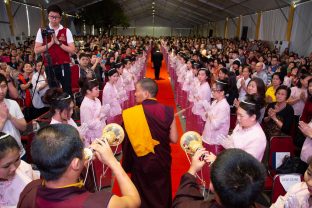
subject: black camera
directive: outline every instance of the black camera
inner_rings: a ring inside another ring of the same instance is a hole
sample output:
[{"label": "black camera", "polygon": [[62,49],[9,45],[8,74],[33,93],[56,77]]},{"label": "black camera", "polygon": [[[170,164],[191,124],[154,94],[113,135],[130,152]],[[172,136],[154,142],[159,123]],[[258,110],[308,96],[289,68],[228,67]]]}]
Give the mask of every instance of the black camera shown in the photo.
[{"label": "black camera", "polygon": [[41,32],[43,36],[47,36],[51,35],[55,33],[54,29],[52,29],[48,27],[47,28],[43,28],[42,27]]}]

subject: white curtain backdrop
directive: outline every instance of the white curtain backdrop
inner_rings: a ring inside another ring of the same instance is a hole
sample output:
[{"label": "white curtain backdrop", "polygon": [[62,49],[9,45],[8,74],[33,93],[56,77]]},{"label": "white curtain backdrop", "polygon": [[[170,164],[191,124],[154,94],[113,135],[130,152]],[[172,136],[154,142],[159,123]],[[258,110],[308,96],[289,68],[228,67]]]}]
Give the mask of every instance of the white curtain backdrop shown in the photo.
[{"label": "white curtain backdrop", "polygon": [[[285,40],[285,36],[287,27],[287,21],[280,10],[280,9],[276,9],[276,10],[267,11],[262,13],[262,18],[260,27],[260,31],[259,38],[262,40],[274,41],[279,40],[277,41]],[[281,8],[281,9],[288,19],[288,15],[289,7],[284,7],[286,8]]]},{"label": "white curtain backdrop", "polygon": [[291,40],[290,45],[290,50],[297,52],[300,56],[308,56],[312,51],[312,3],[310,0],[310,2],[299,5],[295,8],[294,20],[292,28]]},{"label": "white curtain backdrop", "polygon": [[[41,9],[28,6],[29,17],[30,27],[30,34],[32,35],[36,35],[36,34],[38,30],[41,26]],[[26,6],[21,6],[24,7]],[[27,20],[26,23],[27,25]]]},{"label": "white curtain backdrop", "polygon": [[[10,33],[9,24],[7,23],[0,23],[0,36],[1,38],[5,38],[10,37]],[[7,22],[8,22],[7,13],[5,8],[4,1],[0,1],[0,21]]]},{"label": "white curtain backdrop", "polygon": [[216,30],[215,35],[216,37],[220,37],[224,38],[224,28],[225,20],[220,20],[222,21],[218,21],[216,24]]},{"label": "white curtain backdrop", "polygon": [[242,19],[242,27],[244,26],[248,27],[247,38],[249,39],[253,39],[255,38],[256,24],[257,20],[257,16],[256,14],[252,14],[252,15],[243,16]]},{"label": "white curtain backdrop", "polygon": [[[12,2],[12,15],[14,15],[14,13],[19,6],[20,5],[20,7],[16,14],[14,18],[14,28],[15,36],[21,36],[23,33],[26,37],[28,34],[28,27],[26,11],[26,7],[27,6],[18,4],[14,2]],[[39,17],[40,19],[40,16]]]},{"label": "white curtain backdrop", "polygon": [[234,38],[236,35],[236,26],[238,22],[236,21],[238,21],[238,17],[236,18],[232,18],[234,19],[229,18],[228,23],[228,38]]}]

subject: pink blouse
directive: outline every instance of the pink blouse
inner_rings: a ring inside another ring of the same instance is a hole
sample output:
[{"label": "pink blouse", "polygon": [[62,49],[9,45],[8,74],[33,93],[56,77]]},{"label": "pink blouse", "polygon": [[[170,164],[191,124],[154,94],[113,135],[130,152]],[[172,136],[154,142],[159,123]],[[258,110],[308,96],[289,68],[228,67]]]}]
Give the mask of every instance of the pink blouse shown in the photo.
[{"label": "pink blouse", "polygon": [[86,124],[87,128],[84,136],[86,145],[87,144],[89,144],[97,138],[100,138],[102,135],[102,131],[106,124],[105,120],[109,110],[109,106],[107,104],[106,108],[101,106],[101,101],[97,98],[94,99],[96,100],[93,100],[87,97],[84,97],[83,101],[80,108],[80,116],[81,122],[82,124]]},{"label": "pink blouse", "polygon": [[108,82],[105,86],[103,90],[102,102],[103,106],[107,104],[110,106],[110,110],[108,116],[108,118],[112,118],[117,115],[120,115],[122,111],[121,105],[120,104],[117,90],[115,85],[112,85],[112,84]]},{"label": "pink blouse", "polygon": [[261,162],[263,157],[266,146],[266,142],[267,142],[265,134],[262,128],[258,122],[256,124],[251,127],[243,129],[239,124],[237,124],[232,133],[231,138],[233,141],[233,148],[236,148],[241,149],[252,155]]},{"label": "pink blouse", "polygon": [[222,135],[224,136],[228,135],[229,130],[230,126],[230,107],[228,103],[225,98],[218,102],[217,101],[217,100],[213,101],[211,105],[206,109],[208,114],[208,117],[206,121],[202,137],[204,142],[210,144],[219,144],[219,142],[218,137]]},{"label": "pink blouse", "polygon": [[119,94],[119,101],[121,104],[125,101],[128,100],[127,92],[125,86],[124,81],[122,75],[120,76],[119,77],[116,84],[116,88]]},{"label": "pink blouse", "polygon": [[[78,126],[77,125],[71,117],[67,122],[67,124],[71,125],[77,129],[78,131]],[[52,118],[50,124],[60,124],[62,123]]]},{"label": "pink blouse", "polygon": [[200,115],[204,121],[206,121],[205,112],[205,102],[207,106],[208,105],[209,105],[211,101],[211,90],[209,85],[208,82],[204,82],[206,83],[201,84],[198,86],[196,96],[195,94],[194,104],[192,108],[192,112],[196,115]]},{"label": "pink blouse", "polygon": [[[300,98],[302,92],[303,93],[304,93],[307,98],[307,89],[300,88],[296,87],[292,87],[291,89],[291,93],[290,98],[294,98],[295,99]],[[305,107],[305,102],[303,100],[299,100],[299,101],[292,105],[292,106],[294,110],[294,115],[296,115],[301,116],[303,111],[304,105]]]},{"label": "pink blouse", "polygon": [[135,87],[133,75],[126,69],[124,69],[122,76],[124,81],[125,87],[125,88],[127,91],[131,91],[135,90]]},{"label": "pink blouse", "polygon": [[22,160],[19,166],[16,170],[15,176],[11,179],[7,181],[1,181],[0,184],[0,207],[6,207],[11,206],[16,207],[19,199],[20,194],[28,183],[34,180],[39,178],[39,174],[37,174],[33,171],[31,166],[27,163]]},{"label": "pink blouse", "polygon": [[293,208],[291,207],[302,208],[306,208],[311,207],[308,201],[311,196],[306,183],[305,182],[301,182],[293,185],[286,194],[285,196],[279,196],[277,200],[274,204],[272,204],[270,208],[281,208],[288,207]]},{"label": "pink blouse", "polygon": [[190,69],[188,69],[185,74],[185,78],[183,82],[182,90],[184,91],[188,91],[186,92],[190,91],[192,83],[193,83],[194,76],[192,70]]}]

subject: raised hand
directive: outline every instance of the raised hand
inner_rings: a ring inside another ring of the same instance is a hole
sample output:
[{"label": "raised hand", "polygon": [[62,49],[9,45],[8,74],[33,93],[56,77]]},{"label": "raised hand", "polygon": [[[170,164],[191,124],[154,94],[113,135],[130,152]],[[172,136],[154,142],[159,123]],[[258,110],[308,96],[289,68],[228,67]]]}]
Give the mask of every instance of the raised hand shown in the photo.
[{"label": "raised hand", "polygon": [[302,121],[300,121],[299,124],[299,126],[298,126],[300,130],[301,130],[303,134],[311,138],[312,138],[312,128],[306,123]]},{"label": "raised hand", "polygon": [[[209,162],[207,161],[206,160],[206,156],[208,155],[208,151],[207,151],[204,149],[200,149],[196,151],[192,158],[191,166],[190,167],[188,171],[190,174],[195,175],[197,171],[198,172],[203,167],[206,162]],[[202,158],[202,155],[204,155],[204,159],[200,159]]]}]

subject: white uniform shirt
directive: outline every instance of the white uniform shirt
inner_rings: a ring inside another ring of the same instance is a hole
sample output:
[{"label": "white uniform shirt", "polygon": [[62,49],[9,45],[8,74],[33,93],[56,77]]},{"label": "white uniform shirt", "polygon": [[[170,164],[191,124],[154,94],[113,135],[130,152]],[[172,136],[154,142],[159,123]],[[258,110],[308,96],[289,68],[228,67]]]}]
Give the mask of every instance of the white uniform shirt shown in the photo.
[{"label": "white uniform shirt", "polygon": [[[3,129],[1,130],[2,132],[10,134],[13,138],[14,137],[21,149],[21,155],[22,157],[25,153],[25,150],[22,145],[21,140],[21,136],[19,131],[13,124],[10,120],[7,120],[4,125]],[[9,99],[4,99],[4,102],[9,110],[9,113],[14,117],[18,119],[24,118],[24,116],[20,108],[20,107],[16,101]]]},{"label": "white uniform shirt", "polygon": [[[67,44],[72,43],[74,42],[72,33],[71,32],[67,27],[66,29],[66,34]],[[37,33],[35,42],[39,43],[43,43],[43,39],[41,31],[41,28],[40,28]],[[59,31],[60,30],[64,28],[61,24],[60,24],[58,29],[56,30],[55,31],[55,32],[56,37]],[[50,24],[49,23],[49,27],[52,28]]]}]

